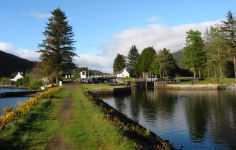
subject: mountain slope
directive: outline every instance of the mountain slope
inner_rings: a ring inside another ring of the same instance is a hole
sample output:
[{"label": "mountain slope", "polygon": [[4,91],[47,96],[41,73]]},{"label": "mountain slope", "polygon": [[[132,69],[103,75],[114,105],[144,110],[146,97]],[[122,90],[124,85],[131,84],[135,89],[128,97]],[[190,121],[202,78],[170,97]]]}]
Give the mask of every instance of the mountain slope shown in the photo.
[{"label": "mountain slope", "polygon": [[30,71],[33,67],[35,63],[35,62],[30,61],[19,57],[2,51],[0,49],[0,77],[5,76],[9,76],[18,72],[25,72]]},{"label": "mountain slope", "polygon": [[177,64],[180,66],[182,66],[182,61],[181,63],[183,55],[183,50],[179,50],[173,53],[174,60],[175,59]]}]

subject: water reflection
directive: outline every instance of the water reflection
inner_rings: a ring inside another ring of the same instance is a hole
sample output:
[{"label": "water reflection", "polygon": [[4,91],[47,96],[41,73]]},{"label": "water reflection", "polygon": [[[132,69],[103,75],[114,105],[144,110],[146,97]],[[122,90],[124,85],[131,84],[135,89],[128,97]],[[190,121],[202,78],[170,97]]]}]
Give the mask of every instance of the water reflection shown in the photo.
[{"label": "water reflection", "polygon": [[147,91],[140,89],[133,89],[131,96],[121,97],[116,97],[104,98],[105,101],[133,119],[155,132],[162,137],[168,139],[177,147],[184,145],[184,149],[236,149],[236,96],[235,92],[225,91],[218,92],[216,91],[167,91],[163,90]]}]

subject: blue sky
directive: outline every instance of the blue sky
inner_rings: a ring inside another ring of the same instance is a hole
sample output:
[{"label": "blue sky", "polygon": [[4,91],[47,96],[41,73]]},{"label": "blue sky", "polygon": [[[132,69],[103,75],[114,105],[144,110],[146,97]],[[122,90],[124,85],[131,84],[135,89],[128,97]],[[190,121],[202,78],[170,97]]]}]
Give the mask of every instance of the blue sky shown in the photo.
[{"label": "blue sky", "polygon": [[[156,37],[149,37],[150,41],[157,43],[161,45],[169,39],[161,40],[159,41],[158,33],[160,32],[165,35],[163,31],[168,30],[170,32],[180,30],[188,24],[198,29],[196,26],[200,25],[202,30],[203,28],[201,23],[209,25],[218,21],[224,18],[227,11],[232,10],[232,12],[236,12],[236,1],[232,0],[177,0],[118,0],[114,1],[110,0],[19,0],[9,0],[5,1],[1,1],[0,18],[1,22],[0,27],[0,49],[21,55],[20,51],[24,51],[24,52],[37,50],[39,44],[43,37],[42,33],[46,25],[47,20],[51,10],[58,7],[65,11],[70,23],[73,27],[76,43],[77,52],[81,57],[82,61],[78,59],[78,63],[96,68],[102,68],[103,64],[108,71],[111,61],[104,60],[104,63],[110,63],[106,65],[101,63],[97,65],[95,61],[90,64],[90,62],[83,59],[97,59],[100,61],[107,58],[101,56],[113,51],[112,56],[107,56],[109,59],[114,57],[115,52],[126,53],[127,46],[122,47],[121,45],[128,40],[133,41],[132,44],[136,44],[141,48],[151,43],[142,43],[143,41],[147,41],[149,39],[136,39],[131,36],[137,35],[142,36],[141,32],[147,34],[151,31],[155,30]],[[23,57],[30,57],[27,55],[23,55]],[[172,39],[172,41],[177,41],[177,39]],[[130,30],[133,33],[130,35]],[[178,44],[180,45],[184,43],[183,42]]]}]

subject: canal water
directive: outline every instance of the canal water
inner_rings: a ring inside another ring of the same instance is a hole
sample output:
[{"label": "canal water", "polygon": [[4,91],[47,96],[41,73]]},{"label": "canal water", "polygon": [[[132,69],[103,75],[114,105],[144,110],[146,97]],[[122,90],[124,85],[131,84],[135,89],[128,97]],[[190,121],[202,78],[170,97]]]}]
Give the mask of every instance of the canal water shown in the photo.
[{"label": "canal water", "polygon": [[[5,107],[12,107],[14,108],[19,104],[27,100],[30,97],[11,97],[7,98],[0,98],[0,114],[1,116]],[[14,92],[27,91],[27,89],[19,88],[6,88],[0,87],[0,93],[9,92]]]},{"label": "canal water", "polygon": [[130,96],[108,97],[103,97],[104,101],[137,122],[150,129],[162,138],[168,140],[177,148],[203,150],[227,150],[236,149],[236,93],[232,91],[185,91],[163,90],[147,91],[140,89],[135,89]]}]

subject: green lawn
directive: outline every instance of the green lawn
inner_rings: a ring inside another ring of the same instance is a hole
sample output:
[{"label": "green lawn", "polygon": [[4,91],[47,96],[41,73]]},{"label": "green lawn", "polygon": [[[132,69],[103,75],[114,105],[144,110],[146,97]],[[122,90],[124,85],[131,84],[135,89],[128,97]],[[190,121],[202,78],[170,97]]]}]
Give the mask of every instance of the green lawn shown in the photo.
[{"label": "green lawn", "polygon": [[[124,150],[135,149],[135,143],[132,141],[122,136],[122,132],[109,121],[104,116],[100,108],[96,106],[89,101],[89,97],[84,94],[89,89],[95,90],[99,88],[103,88],[110,89],[111,87],[107,85],[84,85],[78,86],[71,85],[73,86],[67,86],[58,93],[56,93],[52,99],[45,99],[27,115],[23,118],[12,124],[0,132],[0,149],[12,149],[23,150],[32,149],[37,150],[46,149],[52,140],[56,137],[60,136],[60,139],[64,142],[61,144],[65,145],[71,149],[90,150]],[[65,107],[66,111],[62,112],[62,108],[64,109],[65,102],[67,98],[70,98],[72,104],[69,108]],[[63,124],[60,115],[63,115],[70,112],[69,118]]]}]

